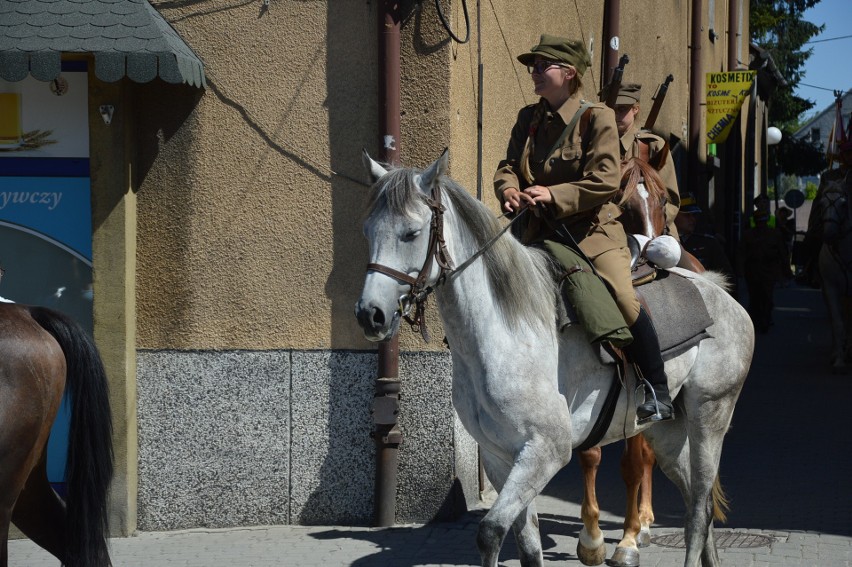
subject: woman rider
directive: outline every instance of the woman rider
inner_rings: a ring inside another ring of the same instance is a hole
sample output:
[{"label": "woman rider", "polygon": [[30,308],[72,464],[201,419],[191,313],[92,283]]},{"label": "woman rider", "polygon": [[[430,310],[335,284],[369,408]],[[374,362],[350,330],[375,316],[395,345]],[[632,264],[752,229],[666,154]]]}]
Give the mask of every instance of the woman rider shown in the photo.
[{"label": "woman rider", "polygon": [[[592,62],[583,42],[545,34],[537,46],[516,58],[530,70],[539,102],[520,110],[509,141],[506,159],[500,162],[494,177],[495,192],[505,211],[513,212],[531,206],[531,216],[521,239],[526,244],[559,239],[556,230],[570,235],[609,287],[635,340],[625,349],[653,387],[662,419],[673,419],[672,406],[658,340],[652,321],[637,299],[631,283],[630,258],[625,233],[618,219],[621,210],[611,202],[620,182],[619,136],[613,111],[601,103],[585,103],[581,96],[581,76]],[[657,407],[650,389],[646,386],[646,401],[636,409],[640,421],[656,419]]]}]

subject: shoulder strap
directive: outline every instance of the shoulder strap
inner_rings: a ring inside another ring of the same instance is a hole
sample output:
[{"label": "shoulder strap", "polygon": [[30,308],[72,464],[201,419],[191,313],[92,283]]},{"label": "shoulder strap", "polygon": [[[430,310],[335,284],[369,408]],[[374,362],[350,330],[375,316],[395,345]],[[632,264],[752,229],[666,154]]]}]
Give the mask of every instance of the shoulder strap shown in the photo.
[{"label": "shoulder strap", "polygon": [[592,106],[591,102],[583,101],[580,107],[568,123],[560,136],[550,149],[546,155],[550,155],[563,144],[568,135],[573,131],[584,112]]}]

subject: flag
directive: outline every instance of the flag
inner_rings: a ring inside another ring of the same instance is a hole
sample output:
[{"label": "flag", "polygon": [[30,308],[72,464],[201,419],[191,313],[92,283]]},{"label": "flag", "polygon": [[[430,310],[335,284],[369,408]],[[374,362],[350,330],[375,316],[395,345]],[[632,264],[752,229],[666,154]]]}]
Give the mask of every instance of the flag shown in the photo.
[{"label": "flag", "polygon": [[842,97],[839,93],[835,92],[836,96],[835,107],[835,119],[828,139],[827,156],[829,168],[831,168],[841,145],[847,142],[847,132],[844,127],[842,113]]}]

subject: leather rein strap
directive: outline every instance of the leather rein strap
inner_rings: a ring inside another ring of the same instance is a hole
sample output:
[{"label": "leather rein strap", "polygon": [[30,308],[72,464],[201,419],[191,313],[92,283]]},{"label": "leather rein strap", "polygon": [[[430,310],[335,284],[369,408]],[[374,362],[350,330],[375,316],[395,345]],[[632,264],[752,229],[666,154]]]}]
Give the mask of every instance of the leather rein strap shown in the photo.
[{"label": "leather rein strap", "polygon": [[[477,252],[457,268],[453,269],[453,263],[446,246],[443,231],[443,215],[446,209],[441,202],[441,187],[437,182],[432,189],[432,197],[425,200],[432,212],[428,249],[426,257],[417,277],[412,277],[407,274],[378,263],[368,263],[367,270],[381,273],[410,286],[408,293],[400,297],[398,310],[415,332],[419,331],[425,342],[430,342],[431,338],[425,322],[425,308],[428,297],[438,285],[443,284],[450,277],[457,275],[483,254],[526,212],[526,208],[521,210],[510,223],[494,236]],[[427,286],[426,281],[431,271],[433,260],[440,267],[440,274],[434,286]],[[409,315],[413,304],[414,312],[413,317]]]}]

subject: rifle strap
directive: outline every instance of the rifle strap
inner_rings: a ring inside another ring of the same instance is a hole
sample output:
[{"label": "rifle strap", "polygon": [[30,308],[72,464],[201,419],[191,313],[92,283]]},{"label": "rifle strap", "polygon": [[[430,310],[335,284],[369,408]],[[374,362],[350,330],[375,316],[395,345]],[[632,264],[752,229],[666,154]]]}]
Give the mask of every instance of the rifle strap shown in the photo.
[{"label": "rifle strap", "polygon": [[[580,107],[564,129],[562,133],[546,155],[550,156],[557,148],[561,147],[567,137],[574,129],[577,123],[591,105],[593,104],[584,100]],[[581,133],[583,132],[581,128]]]}]

